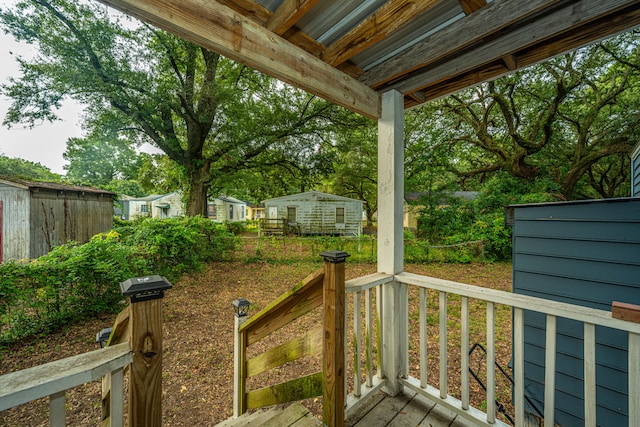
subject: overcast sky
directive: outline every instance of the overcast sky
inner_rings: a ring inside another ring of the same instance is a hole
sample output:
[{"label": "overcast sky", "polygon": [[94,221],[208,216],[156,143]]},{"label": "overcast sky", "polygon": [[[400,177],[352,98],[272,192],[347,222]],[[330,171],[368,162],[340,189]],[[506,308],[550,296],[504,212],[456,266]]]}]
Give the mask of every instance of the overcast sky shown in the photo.
[{"label": "overcast sky", "polygon": [[[47,167],[54,173],[64,174],[63,165],[67,163],[62,156],[66,148],[66,142],[70,138],[83,136],[81,125],[82,106],[72,101],[66,101],[58,112],[58,116],[62,119],[53,123],[45,122],[30,129],[19,125],[13,125],[11,129],[1,124],[4,120],[8,108],[10,104],[10,100],[0,94],[0,154],[13,158],[17,157],[39,163]],[[0,84],[7,84],[9,76],[19,78],[19,71],[15,56],[21,56],[29,59],[34,53],[32,46],[17,43],[12,36],[4,34],[0,29]],[[0,9],[15,4],[18,0],[0,0]],[[154,153],[161,152],[154,147],[146,144],[142,147],[143,151]]]},{"label": "overcast sky", "polygon": [[[73,102],[66,102],[58,113],[63,120],[52,123],[45,122],[31,129],[14,125],[10,130],[5,126],[0,126],[0,153],[9,157],[17,157],[40,163],[56,173],[64,174],[63,166],[65,162],[62,155],[66,147],[66,142],[68,138],[81,136],[80,117],[82,109],[79,105]],[[30,46],[17,44],[11,35],[7,35],[0,31],[0,83],[5,84],[10,76],[19,77],[18,65],[15,60],[15,55],[29,57],[33,52]],[[5,96],[0,96],[0,123],[4,120],[10,101]]]}]

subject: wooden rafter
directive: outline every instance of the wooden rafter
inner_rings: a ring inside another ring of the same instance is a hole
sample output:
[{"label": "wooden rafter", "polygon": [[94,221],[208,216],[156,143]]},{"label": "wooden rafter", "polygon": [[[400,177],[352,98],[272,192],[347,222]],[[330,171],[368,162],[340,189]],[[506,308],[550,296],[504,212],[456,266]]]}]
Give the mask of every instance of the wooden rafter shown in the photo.
[{"label": "wooden rafter", "polygon": [[[635,4],[623,10],[617,11],[613,17],[608,16],[586,24],[574,30],[569,34],[565,34],[520,52],[517,57],[517,65],[520,69],[540,62],[555,56],[606,37],[611,36],[634,27],[640,26],[640,7]],[[424,94],[424,101],[432,100],[488,80],[494,79],[510,72],[502,60],[496,60],[492,64],[488,64],[478,71],[474,70],[460,75],[443,82],[428,85],[421,90]],[[407,98],[404,106],[408,108],[420,104],[412,98]]]},{"label": "wooden rafter", "polygon": [[[561,4],[563,6],[541,16],[537,16],[524,25],[520,25],[512,31],[504,33],[490,41],[483,43],[481,47],[460,53],[445,63],[437,64],[415,73],[410,77],[397,84],[392,84],[388,87],[407,93],[424,88],[426,82],[434,83],[445,81],[456,75],[471,72],[493,62],[497,58],[543,44],[547,52],[552,48],[547,42],[552,38],[564,35],[570,39],[575,38],[576,31],[605,16],[617,16],[617,11],[626,6],[639,8],[637,0],[585,0],[578,3]],[[594,36],[591,41],[602,38],[613,33],[608,32],[601,34],[594,31],[587,31]],[[570,49],[585,45],[584,41],[574,45]],[[526,66],[519,57],[517,62],[522,66]],[[482,13],[481,10],[468,18]],[[545,59],[551,56],[546,54]]]},{"label": "wooden rafter", "polygon": [[279,35],[283,34],[288,30],[317,3],[320,0],[284,0],[283,2],[268,20],[266,26],[270,30]]},{"label": "wooden rafter", "polygon": [[101,0],[105,3],[202,46],[337,104],[345,107],[371,118],[377,118],[380,114],[380,97],[378,93],[284,39],[274,34],[254,21],[215,1],[197,0],[186,2],[178,0]]},{"label": "wooden rafter", "polygon": [[459,2],[462,8],[466,15],[470,15],[483,7],[487,5],[487,4],[486,0],[459,0]]},{"label": "wooden rafter", "polygon": [[352,30],[328,47],[323,55],[324,61],[334,66],[341,64],[365,49],[383,39],[420,14],[432,8],[443,0],[426,0],[422,1],[412,0],[390,0]]},{"label": "wooden rafter", "polygon": [[477,44],[516,22],[521,18],[525,18],[557,3],[559,0],[530,0],[525,3],[512,1],[492,2],[480,10],[434,34],[401,54],[368,71],[358,79],[371,87],[378,87],[389,81],[397,79],[403,75],[443,60],[448,56],[454,56],[464,49]]}]

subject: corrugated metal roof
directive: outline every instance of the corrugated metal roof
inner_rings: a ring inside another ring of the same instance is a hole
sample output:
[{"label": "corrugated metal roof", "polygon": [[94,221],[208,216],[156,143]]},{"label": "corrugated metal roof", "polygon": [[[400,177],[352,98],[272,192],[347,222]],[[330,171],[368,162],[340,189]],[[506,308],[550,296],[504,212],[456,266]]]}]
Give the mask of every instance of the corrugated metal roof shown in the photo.
[{"label": "corrugated metal roof", "polygon": [[[552,57],[640,25],[640,3],[636,0],[495,0],[288,0],[221,0],[215,1],[181,0],[179,14],[175,13],[176,3],[150,0],[101,0],[240,62],[370,117],[380,118],[380,93],[395,89],[404,94],[407,108],[540,62]],[[217,31],[211,31],[212,22]]]},{"label": "corrugated metal roof", "polygon": [[289,199],[299,199],[300,197],[304,197],[315,198],[322,197],[336,200],[340,200],[352,202],[357,202],[362,203],[361,200],[354,199],[342,196],[335,195],[314,190],[310,191],[283,196],[278,197],[266,200],[263,203],[282,201]]},{"label": "corrugated metal roof", "polygon": [[5,184],[31,190],[44,189],[50,190],[78,192],[93,193],[110,195],[114,195],[116,194],[106,190],[88,186],[70,185],[61,183],[45,182],[31,181],[10,177],[1,177],[0,182]]}]

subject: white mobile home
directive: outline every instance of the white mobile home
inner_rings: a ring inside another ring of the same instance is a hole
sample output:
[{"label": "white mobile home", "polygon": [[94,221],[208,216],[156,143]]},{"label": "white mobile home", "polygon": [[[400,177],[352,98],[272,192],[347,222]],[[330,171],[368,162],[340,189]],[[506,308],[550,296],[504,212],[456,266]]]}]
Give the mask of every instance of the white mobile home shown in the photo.
[{"label": "white mobile home", "polygon": [[182,194],[179,192],[174,192],[158,197],[151,201],[151,216],[158,219],[179,217],[183,215],[183,209]]},{"label": "white mobile home", "polygon": [[267,217],[263,222],[265,232],[290,232],[300,234],[322,234],[356,236],[361,233],[363,205],[362,201],[340,196],[314,191],[300,193],[271,199],[264,201]]},{"label": "white mobile home", "polygon": [[221,195],[207,203],[207,217],[216,222],[237,222],[246,221],[246,203],[242,201],[229,196]]}]

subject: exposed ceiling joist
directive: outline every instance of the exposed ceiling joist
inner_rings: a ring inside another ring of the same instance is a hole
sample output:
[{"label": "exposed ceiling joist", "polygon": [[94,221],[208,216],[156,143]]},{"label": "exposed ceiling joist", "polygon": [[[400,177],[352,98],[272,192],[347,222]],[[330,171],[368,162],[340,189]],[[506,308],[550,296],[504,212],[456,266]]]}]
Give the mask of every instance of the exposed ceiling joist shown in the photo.
[{"label": "exposed ceiling joist", "polygon": [[519,20],[532,15],[559,2],[559,0],[530,0],[525,3],[514,1],[493,2],[482,9],[432,35],[403,53],[368,71],[358,79],[362,82],[373,87],[378,87],[405,74],[428,66],[442,60],[448,56],[452,56],[464,49],[479,43]]},{"label": "exposed ceiling joist", "polygon": [[[397,84],[391,84],[387,87],[408,93],[425,88],[425,82],[435,83],[445,81],[453,76],[459,75],[479,68],[507,54],[516,54],[520,51],[533,47],[552,38],[567,34],[569,38],[574,38],[579,28],[586,26],[604,16],[615,15],[617,10],[632,5],[637,5],[637,0],[584,0],[578,3],[563,2],[558,8],[544,15],[531,20],[527,23],[519,26],[511,31],[505,31],[493,39],[473,49],[460,53],[445,63],[438,64],[421,71],[416,72],[410,77]],[[593,41],[614,33],[600,35],[590,31],[594,36]],[[517,63],[521,66],[527,66],[532,64],[524,64],[520,59]],[[584,43],[574,45],[570,49],[584,45]],[[551,45],[545,43],[546,49]]]},{"label": "exposed ceiling joist", "polygon": [[284,0],[283,2],[268,20],[266,26],[270,30],[277,34],[282,35],[288,30],[317,3],[320,0]]},{"label": "exposed ceiling joist", "polygon": [[483,7],[487,5],[487,4],[486,0],[459,0],[459,2],[462,8],[466,15],[470,15]]},{"label": "exposed ceiling joist", "polygon": [[380,94],[284,39],[274,34],[256,22],[215,1],[201,0],[193,0],[186,2],[178,0],[100,0],[105,3],[202,46],[337,104],[345,107],[371,118],[378,118],[380,114]]},{"label": "exposed ceiling joist", "polygon": [[335,66],[340,64],[397,30],[416,16],[437,5],[441,0],[391,0],[385,4],[345,35],[328,47],[323,55],[323,61]]},{"label": "exposed ceiling joist", "polygon": [[[631,6],[623,10],[617,12],[613,18],[609,16],[584,25],[568,34],[562,35],[548,41],[544,44],[540,44],[519,53],[517,57],[517,66],[521,69],[541,62],[551,57],[570,51],[579,47],[633,28],[640,25],[640,7]],[[510,72],[503,61],[499,60],[484,67],[479,71],[472,71],[461,75],[453,79],[426,87],[423,92],[425,101],[433,100],[479,83],[497,78]],[[408,108],[419,104],[408,99],[405,105]]]}]

